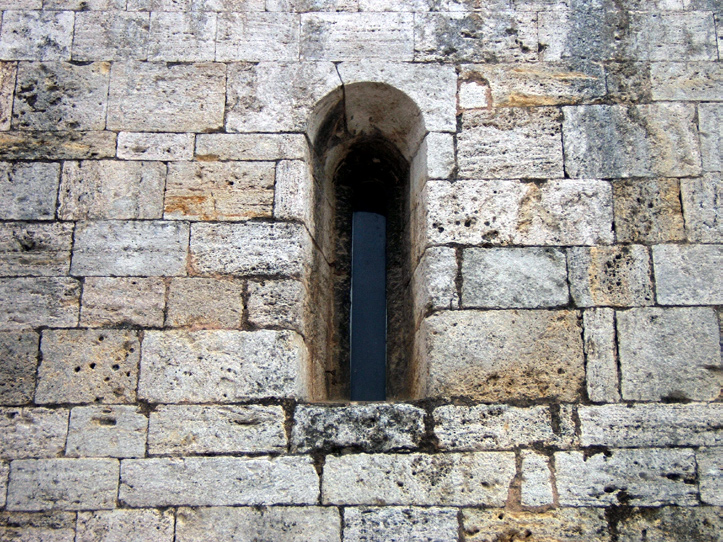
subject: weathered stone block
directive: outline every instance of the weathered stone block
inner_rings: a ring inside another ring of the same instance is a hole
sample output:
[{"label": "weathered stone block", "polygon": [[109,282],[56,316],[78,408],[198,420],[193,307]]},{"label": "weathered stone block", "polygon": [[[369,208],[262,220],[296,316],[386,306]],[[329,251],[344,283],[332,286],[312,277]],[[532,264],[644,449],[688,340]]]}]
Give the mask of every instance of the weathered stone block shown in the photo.
[{"label": "weathered stone block", "polygon": [[174,529],[174,510],[141,510],[119,509],[110,511],[80,512],[78,516],[76,542],[95,542],[99,540],[106,542],[122,542],[132,540],[151,540],[159,542],[172,542]]},{"label": "weathered stone block", "polygon": [[302,283],[294,280],[267,280],[259,282],[253,281],[248,282],[248,296],[247,307],[249,324],[260,327],[278,327],[295,330],[303,334],[305,330],[305,310],[307,310],[307,291]]},{"label": "weathered stone block", "polygon": [[701,178],[682,179],[680,188],[685,218],[685,224],[688,240],[695,242],[723,242],[723,214],[721,202],[723,202],[723,183],[719,172],[705,174]]},{"label": "weathered stone block", "polygon": [[[116,152],[116,134],[112,132],[99,131],[83,132],[76,131],[64,132],[37,132],[18,131],[14,132],[0,132],[0,160],[51,160],[96,159],[114,157]],[[42,164],[48,168],[51,164]],[[41,164],[32,164],[39,167]]]},{"label": "weathered stone block", "polygon": [[306,151],[306,142],[303,134],[197,134],[196,139],[196,159],[209,161],[216,160],[261,160],[304,159]]},{"label": "weathered stone block", "polygon": [[0,506],[4,507],[6,503],[7,486],[8,482],[10,468],[9,467],[9,463],[4,461],[0,461]]},{"label": "weathered stone block", "polygon": [[95,10],[120,10],[125,9],[126,1],[124,0],[44,0],[44,9],[51,9],[74,10],[78,11]]},{"label": "weathered stone block", "polygon": [[148,444],[150,454],[174,455],[276,452],[286,452],[285,414],[282,407],[253,405],[245,406],[226,406],[162,405],[152,412],[150,416]]},{"label": "weathered stone block", "polygon": [[82,326],[95,327],[119,325],[127,325],[145,327],[162,327],[164,320],[165,296],[166,288],[162,278],[128,278],[88,277],[84,280],[82,306],[80,320]]},{"label": "weathered stone block", "polygon": [[554,495],[550,469],[547,456],[531,452],[524,451],[522,455],[521,503],[524,506],[545,506],[552,505],[554,501]]},{"label": "weathered stone block", "polygon": [[666,176],[675,177],[697,175],[701,170],[697,132],[694,121],[695,111],[691,104],[672,103],[631,106],[611,105],[564,107],[563,135],[566,170],[571,177],[592,177],[597,178]]},{"label": "weathered stone block", "polygon": [[506,502],[509,486],[515,474],[514,454],[505,452],[484,452],[464,454],[453,453],[443,454],[359,454],[340,456],[327,456],[322,483],[322,502],[329,504],[362,505],[384,504],[421,505],[483,505],[501,506]]},{"label": "weathered stone block", "polygon": [[690,62],[686,63],[678,62],[656,62],[651,64],[652,93],[653,99],[661,101],[673,101],[677,100],[688,101],[720,100],[723,95],[723,70],[718,62]]},{"label": "weathered stone block", "polygon": [[32,332],[21,333],[11,332],[0,332],[0,405],[21,405],[31,402],[34,396],[38,358],[39,334]]},{"label": "weathered stone block", "polygon": [[69,278],[48,278],[18,278],[0,279],[0,329],[21,329],[42,326],[76,326],[78,321],[80,289],[80,285],[77,280]]},{"label": "weathered stone block", "polygon": [[139,13],[120,11],[80,11],[75,16],[75,21],[72,48],[73,59],[84,61],[113,60],[145,60],[147,56],[148,36],[150,24],[150,15],[146,13]]},{"label": "weathered stone block", "polygon": [[672,506],[657,509],[653,508],[642,508],[634,511],[618,523],[617,529],[619,542],[664,542],[670,540],[687,540],[705,542],[717,542],[723,529],[723,512],[720,508],[699,506],[691,508]]},{"label": "weathered stone block", "polygon": [[196,278],[181,278],[172,280],[169,285],[167,307],[166,325],[174,327],[187,326],[194,328],[223,328],[238,329],[242,325],[243,313],[243,283],[235,280]]},{"label": "weathered stone block", "polygon": [[17,64],[13,62],[0,62],[0,130],[10,130],[13,96],[15,88],[17,67]]},{"label": "weathered stone block", "polygon": [[634,58],[656,61],[681,61],[718,60],[714,18],[712,12],[700,11],[659,13],[651,12],[639,12],[631,14],[632,37],[628,53]]},{"label": "weathered stone block", "polygon": [[298,160],[293,161],[285,160],[277,163],[274,190],[273,212],[275,218],[283,220],[301,220],[311,232],[315,231],[314,223],[313,180],[311,171],[306,162]]},{"label": "weathered stone block", "polygon": [[9,540],[27,540],[33,542],[75,542],[76,513],[68,512],[26,513],[18,513],[2,512],[0,516],[0,533]]},{"label": "weathered stone block", "polygon": [[148,59],[152,61],[181,62],[194,62],[213,61],[215,56],[217,21],[217,15],[213,13],[192,11],[188,12],[176,12],[152,11],[150,19],[150,28],[148,40]]},{"label": "weathered stone block", "polygon": [[361,404],[338,407],[329,407],[308,405],[301,405],[296,408],[294,415],[294,426],[291,438],[293,450],[302,453],[318,449],[323,450],[349,448],[370,452],[383,452],[398,449],[414,449],[418,447],[424,434],[424,411],[411,405],[401,404]]},{"label": "weathered stone block", "polygon": [[16,460],[11,465],[11,477],[8,490],[7,509],[24,511],[106,509],[114,508],[118,491],[119,463],[113,459],[36,459]]},{"label": "weathered stone block", "polygon": [[605,506],[621,504],[648,506],[660,506],[666,504],[676,504],[680,506],[689,506],[697,504],[697,489],[695,484],[696,468],[693,450],[682,449],[641,449],[627,450],[623,449],[608,453],[599,453],[586,458],[582,452],[555,452],[556,478],[559,503],[563,506]]},{"label": "weathered stone block", "polygon": [[539,178],[562,177],[563,153],[561,135],[561,116],[559,110],[552,108],[534,108],[530,109],[510,108],[503,108],[494,110],[467,111],[462,114],[462,128],[458,136],[458,158],[461,178],[481,179]]},{"label": "weathered stone block", "polygon": [[203,542],[209,539],[229,539],[243,542],[266,539],[284,542],[339,542],[341,538],[341,522],[337,508],[312,506],[298,507],[285,507],[278,506],[265,509],[241,507],[185,508],[178,509],[176,523],[176,542]]},{"label": "weathered stone block", "polygon": [[240,13],[236,12],[219,15],[218,22],[218,33],[216,39],[216,61],[249,61],[253,62],[268,61],[294,61],[299,59],[299,16],[289,13],[256,13],[252,12]]},{"label": "weathered stone block", "polygon": [[648,305],[653,304],[653,290],[651,280],[651,269],[647,247],[639,245],[620,245],[611,247],[573,247],[568,249],[569,276],[571,293],[577,306],[584,307],[605,305],[618,307],[625,306]]},{"label": "weathered stone block", "polygon": [[452,134],[436,132],[430,132],[425,139],[427,150],[427,165],[429,178],[438,179],[446,179],[453,175],[456,165],[456,157],[454,141]]},{"label": "weathered stone block", "polygon": [[656,295],[658,303],[665,305],[718,305],[723,304],[723,245],[658,245],[653,247],[653,258],[656,281]]},{"label": "weathered stone block", "polygon": [[0,34],[0,58],[7,60],[70,60],[74,18],[74,14],[69,11],[33,11],[9,10],[3,13],[2,30]]},{"label": "weathered stone block", "polygon": [[108,128],[112,130],[188,132],[202,132],[219,129],[223,124],[226,81],[226,66],[222,64],[206,63],[168,65],[164,63],[117,62],[112,65],[108,107]]},{"label": "weathered stone block", "polygon": [[[713,400],[719,396],[721,387],[717,375],[721,365],[721,357],[718,339],[718,326],[715,310],[706,308],[639,308],[617,313],[617,327],[621,373],[622,396],[624,400],[658,401],[662,399],[683,399],[704,401]],[[686,337],[684,342],[679,337]]]},{"label": "weathered stone block", "polygon": [[561,306],[567,305],[569,298],[567,279],[566,259],[564,252],[551,248],[532,248],[468,248],[463,251],[462,272],[462,306],[466,308],[473,307],[496,308],[537,308]]},{"label": "weathered stone block", "polygon": [[104,130],[105,123],[110,67],[110,63],[100,62],[83,65],[60,62],[31,63],[21,62],[18,67],[17,80],[17,88],[14,101],[12,125],[14,129],[50,131],[61,130]]},{"label": "weathered stone block", "polygon": [[70,264],[70,256],[73,228],[73,224],[51,223],[21,223],[5,222],[0,224],[0,275],[5,276],[48,276],[67,275]]},{"label": "weathered stone block", "polygon": [[126,160],[154,160],[159,161],[182,160],[189,160],[193,159],[194,139],[194,134],[168,134],[121,132],[118,135],[118,158]]},{"label": "weathered stone block", "polygon": [[705,103],[698,106],[700,141],[703,167],[703,171],[721,171],[723,163],[723,127],[723,104],[707,104]]},{"label": "weathered stone block", "polygon": [[680,196],[680,191],[677,179],[623,179],[612,182],[616,237],[618,242],[647,243],[655,243],[685,240],[685,235]]},{"label": "weathered stone block", "polygon": [[427,313],[434,310],[453,309],[459,307],[459,296],[456,284],[458,269],[456,250],[450,247],[431,247],[426,249],[413,275],[413,286],[416,321],[420,321]]},{"label": "weathered stone block", "polygon": [[301,276],[311,261],[311,240],[306,229],[301,224],[248,222],[233,224],[211,224],[197,223],[193,224],[190,244],[192,270],[198,274],[260,275]]},{"label": "weathered stone block", "polygon": [[588,398],[594,402],[620,402],[619,379],[617,357],[617,347],[615,335],[615,314],[613,309],[600,308],[585,310],[583,316],[584,338],[584,348],[586,356],[586,379]]},{"label": "weathered stone block", "polygon": [[90,406],[73,408],[71,412],[66,449],[66,455],[70,457],[144,457],[146,450],[146,436],[148,424],[148,419],[136,406]]},{"label": "weathered stone block", "polygon": [[175,505],[202,506],[296,504],[316,504],[319,496],[319,479],[310,457],[298,456],[283,456],[273,458],[267,457],[249,458],[219,457],[136,459],[122,460],[119,500],[130,507],[153,507]]},{"label": "weathered stone block", "polygon": [[619,61],[605,62],[605,68],[607,95],[610,100],[617,103],[648,103],[652,101],[652,88],[650,72],[650,61]]},{"label": "weathered stone block", "polygon": [[720,448],[702,448],[696,454],[696,458],[698,466],[700,492],[701,501],[705,503],[719,506],[723,506],[723,454]]},{"label": "weathered stone block", "polygon": [[189,228],[188,224],[176,222],[146,221],[98,221],[81,223],[76,226],[71,271],[72,275],[101,276],[132,276],[136,275],[155,276],[177,276],[186,274],[186,261],[188,248]]},{"label": "weathered stone block", "polygon": [[452,508],[443,508],[359,507],[345,508],[344,519],[344,540],[351,542],[382,542],[386,540],[411,540],[443,542],[456,542],[458,538],[457,510]]},{"label": "weathered stone block", "polygon": [[306,348],[301,337],[294,332],[263,330],[251,332],[231,331],[147,331],[144,338],[142,366],[139,384],[139,397],[154,402],[234,402],[250,398],[273,397],[290,397],[303,398],[307,395],[306,383],[307,357]]},{"label": "weathered stone block", "polygon": [[560,508],[539,512],[529,512],[500,509],[466,509],[462,511],[464,538],[465,542],[485,542],[507,536],[526,536],[534,540],[564,542],[580,542],[582,534],[588,539],[603,542],[610,542],[610,536],[604,510],[584,508]]},{"label": "weathered stone block", "polygon": [[571,402],[579,398],[584,378],[584,367],[579,317],[575,311],[455,311],[438,313],[427,318],[423,323],[424,342],[421,346],[424,366],[429,370],[425,396],[465,396],[476,400],[493,401],[523,399],[553,398]]},{"label": "weathered stone block", "polygon": [[164,219],[177,219],[233,221],[259,217],[270,217],[274,200],[275,164],[271,162],[212,162],[208,163],[188,162],[169,163],[168,177],[166,185]]},{"label": "weathered stone block", "polygon": [[135,401],[140,351],[140,343],[137,332],[128,330],[45,330],[42,335],[40,348],[42,359],[38,372],[38,384],[35,397],[37,403],[122,403]]},{"label": "weathered stone block", "polygon": [[[623,33],[629,22],[625,13],[616,6],[606,5],[604,10],[599,4],[581,4],[569,9],[545,9],[538,14],[538,27],[540,56],[542,61],[557,61],[564,59],[608,60],[626,56],[624,51],[628,40],[622,41]],[[565,4],[555,3],[545,8],[555,7],[568,8]]]},{"label": "weathered stone block", "polygon": [[68,409],[52,410],[41,408],[2,408],[0,412],[0,429],[3,435],[3,439],[0,443],[0,457],[10,459],[55,457],[63,452],[68,431]]},{"label": "weathered stone block", "polygon": [[59,178],[60,165],[51,163],[14,163],[0,162],[0,218],[8,220],[47,220],[54,218]]}]

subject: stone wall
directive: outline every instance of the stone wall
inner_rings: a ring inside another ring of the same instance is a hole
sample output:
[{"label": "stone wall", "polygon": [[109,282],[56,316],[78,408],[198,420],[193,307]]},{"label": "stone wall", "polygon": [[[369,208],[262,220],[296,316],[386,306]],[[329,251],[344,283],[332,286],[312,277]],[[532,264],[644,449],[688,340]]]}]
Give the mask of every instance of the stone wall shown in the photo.
[{"label": "stone wall", "polygon": [[[53,541],[514,541],[718,541],[723,530],[723,420],[721,345],[723,242],[721,155],[723,12],[715,0],[0,0],[0,540]],[[326,289],[334,264],[323,230],[335,206],[325,190],[316,143],[319,121],[339,103],[345,129],[352,136],[381,132],[410,162],[410,212],[414,349],[408,370],[414,382],[405,400],[376,404],[329,403],[319,351],[326,334],[314,293]],[[369,89],[392,87],[413,103],[406,118]]]}]

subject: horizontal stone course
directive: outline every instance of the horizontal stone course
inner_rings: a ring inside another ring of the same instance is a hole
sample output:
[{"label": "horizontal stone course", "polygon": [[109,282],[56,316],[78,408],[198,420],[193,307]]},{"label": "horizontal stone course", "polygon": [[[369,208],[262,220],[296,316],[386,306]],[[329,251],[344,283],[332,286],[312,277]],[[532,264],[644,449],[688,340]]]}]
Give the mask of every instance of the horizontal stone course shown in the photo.
[{"label": "horizontal stone course", "polygon": [[61,454],[64,448],[68,430],[68,421],[69,413],[67,409],[55,410],[40,408],[1,408],[0,413],[0,427],[3,437],[0,443],[0,458],[11,459],[34,458],[51,458]]},{"label": "horizontal stone course", "polygon": [[[0,160],[67,160],[112,158],[116,153],[116,133],[108,131],[67,131],[63,132],[21,131],[0,132]],[[34,167],[40,167],[40,164],[33,164]]]},{"label": "horizontal stone course", "polygon": [[0,512],[0,532],[10,540],[15,539],[48,542],[75,542],[76,512],[56,512],[31,513],[23,512]]},{"label": "horizontal stone course", "polygon": [[301,159],[305,157],[306,147],[306,142],[302,134],[232,134],[220,133],[218,134],[197,134],[196,139],[196,147],[195,152],[197,160],[260,160]]},{"label": "horizontal stone course", "polygon": [[194,134],[186,133],[154,133],[120,132],[118,136],[118,149],[117,154],[118,158],[126,160],[152,160],[156,161],[177,160],[192,160],[194,151]]},{"label": "horizontal stone course", "polygon": [[74,14],[69,11],[46,11],[24,10],[9,10],[3,13],[3,22],[0,34],[0,58],[7,60],[70,60],[74,18]]}]

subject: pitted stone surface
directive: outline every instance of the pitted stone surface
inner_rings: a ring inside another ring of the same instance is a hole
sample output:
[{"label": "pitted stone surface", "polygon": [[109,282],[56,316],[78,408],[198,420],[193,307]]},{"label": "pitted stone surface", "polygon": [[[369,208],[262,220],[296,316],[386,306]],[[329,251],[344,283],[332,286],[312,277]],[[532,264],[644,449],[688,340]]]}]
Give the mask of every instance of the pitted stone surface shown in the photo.
[{"label": "pitted stone surface", "polygon": [[39,278],[14,278],[0,279],[0,328],[5,330],[24,329],[40,326],[76,326],[78,321],[80,289],[80,285],[77,280],[69,278],[37,277]]},{"label": "pitted stone surface", "polygon": [[6,131],[10,129],[12,110],[13,96],[15,88],[17,68],[17,64],[12,62],[0,62],[0,130]]},{"label": "pitted stone surface", "polygon": [[415,317],[419,320],[429,311],[433,310],[458,308],[459,304],[459,295],[455,283],[457,276],[458,268],[455,249],[448,247],[431,247],[426,249],[412,279],[414,285],[413,290],[415,294]]},{"label": "pitted stone surface", "polygon": [[382,542],[388,540],[431,542],[456,542],[458,538],[457,510],[453,508],[351,507],[344,510],[344,540],[351,542]]},{"label": "pitted stone surface", "polygon": [[31,402],[34,396],[38,358],[39,334],[34,332],[0,332],[0,405],[21,405]]},{"label": "pitted stone surface", "polygon": [[661,101],[671,101],[675,100],[688,101],[704,101],[709,100],[714,101],[723,99],[723,70],[718,62],[700,62],[692,63],[670,62],[656,62],[651,64],[652,94],[654,100]]},{"label": "pitted stone surface", "polygon": [[196,139],[196,156],[198,160],[268,160],[291,159],[304,159],[306,151],[306,142],[302,134],[197,134]]},{"label": "pitted stone surface", "polygon": [[668,540],[693,540],[703,542],[717,542],[720,538],[720,533],[723,528],[723,511],[716,507],[703,507],[699,506],[690,508],[684,507],[672,506],[655,509],[643,508],[636,510],[618,524],[619,542],[664,542]]},{"label": "pitted stone surface", "polygon": [[53,223],[24,223],[2,222],[0,226],[0,276],[48,276],[67,275],[70,264],[70,256],[73,228],[73,224]]},{"label": "pitted stone surface", "polygon": [[79,512],[78,517],[76,542],[95,542],[99,540],[106,542],[125,542],[129,540],[167,542],[173,542],[174,522],[174,511],[169,509],[164,511],[156,510],[134,510],[127,509],[121,510],[86,512]]},{"label": "pitted stone surface", "polygon": [[688,239],[693,242],[723,242],[723,185],[720,172],[706,173],[701,178],[682,179],[680,188],[685,216],[685,223]]},{"label": "pitted stone surface", "polygon": [[73,58],[82,61],[143,60],[147,59],[148,35],[150,23],[149,13],[116,11],[79,11],[75,16],[72,49]]},{"label": "pitted stone surface", "polygon": [[554,495],[550,469],[547,456],[533,452],[522,452],[522,459],[521,502],[522,506],[547,506],[554,504]]},{"label": "pitted stone surface", "polygon": [[167,302],[166,325],[170,327],[215,328],[224,328],[237,329],[241,327],[243,315],[243,284],[239,281],[233,280],[196,278],[174,278],[169,284]]},{"label": "pitted stone surface", "polygon": [[[96,159],[114,157],[116,152],[116,136],[115,132],[97,131],[38,132],[15,131],[11,132],[0,132],[0,160],[53,160]],[[42,164],[33,164],[34,167]]]},{"label": "pitted stone surface", "polygon": [[0,457],[8,459],[35,458],[51,458],[61,454],[64,448],[68,429],[68,410],[51,410],[43,408],[1,408],[0,413],[0,430],[3,436],[0,446]]},{"label": "pitted stone surface", "polygon": [[285,416],[283,408],[279,406],[261,406],[257,405],[239,406],[166,405],[161,405],[150,414],[148,449],[150,454],[159,455],[183,455],[213,453],[239,453],[282,452],[286,450],[287,439],[284,428]]},{"label": "pitted stone surface", "polygon": [[136,406],[89,406],[73,408],[71,412],[66,449],[66,455],[70,457],[144,457],[146,450],[146,438],[148,419]]},{"label": "pitted stone surface", "polygon": [[140,277],[126,278],[100,277],[87,277],[84,281],[80,325],[89,327],[118,326],[128,325],[146,327],[162,327],[164,319],[165,297],[166,288],[162,278],[144,278]]},{"label": "pitted stone surface", "polygon": [[319,494],[319,479],[310,457],[296,456],[286,456],[274,458],[265,457],[251,458],[219,457],[136,459],[122,460],[119,500],[132,507],[153,507],[178,505],[199,506],[295,504],[316,504]]},{"label": "pitted stone surface", "polygon": [[157,161],[176,160],[191,160],[194,152],[194,134],[181,134],[119,132],[117,157],[126,160],[153,160]]},{"label": "pitted stone surface", "polygon": [[268,61],[293,61],[299,58],[299,17],[290,13],[265,13],[243,12],[241,13],[226,13],[218,17],[215,55],[217,61],[249,61],[253,62]]},{"label": "pitted stone surface", "polygon": [[[647,243],[655,243],[675,241],[681,241],[685,239],[683,214],[681,208],[680,190],[677,179],[623,179],[612,182],[613,192],[616,238],[618,242]],[[687,182],[684,178],[681,183]]]},{"label": "pitted stone surface", "polygon": [[723,167],[723,128],[721,128],[723,116],[723,104],[703,103],[698,106],[700,138],[703,171],[721,171]]},{"label": "pitted stone surface", "polygon": [[73,12],[67,11],[27,11],[8,9],[3,15],[2,28],[0,35],[0,58],[7,60],[70,60],[74,18]]},{"label": "pitted stone surface", "polygon": [[53,163],[14,163],[0,162],[0,215],[1,219],[18,220],[50,220],[54,219],[59,179],[60,165]]},{"label": "pitted stone surface", "polygon": [[213,61],[215,56],[217,21],[216,13],[198,11],[178,12],[152,11],[151,15],[148,42],[148,60],[153,61],[180,62],[192,62]]},{"label": "pitted stone surface", "polygon": [[0,532],[10,540],[16,539],[34,542],[75,542],[76,513],[66,512],[28,513],[18,512],[1,512],[0,517]]},{"label": "pitted stone surface", "polygon": [[305,287],[301,282],[292,280],[266,280],[262,281],[249,281],[247,286],[248,292],[247,310],[249,323],[255,326],[264,327],[292,329],[302,334],[305,332],[305,316],[307,293]]},{"label": "pitted stone surface", "polygon": [[656,293],[657,301],[663,305],[718,305],[723,304],[723,245],[658,245],[653,248],[653,258],[656,280]]},{"label": "pitted stone surface", "polygon": [[698,465],[701,501],[705,503],[719,506],[723,506],[723,453],[720,448],[702,448],[696,454],[696,458]]},{"label": "pitted stone surface", "polygon": [[598,402],[603,403],[620,401],[619,378],[617,356],[617,346],[615,336],[615,314],[613,309],[606,308],[586,309],[583,315],[584,339],[584,348],[586,356],[586,379],[588,396],[592,402]]}]

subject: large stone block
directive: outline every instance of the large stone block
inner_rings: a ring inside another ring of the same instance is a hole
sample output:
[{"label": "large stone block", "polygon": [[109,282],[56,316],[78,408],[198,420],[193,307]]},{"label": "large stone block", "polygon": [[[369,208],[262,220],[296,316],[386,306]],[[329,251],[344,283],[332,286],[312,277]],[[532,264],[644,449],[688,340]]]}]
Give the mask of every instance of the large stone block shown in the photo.
[{"label": "large stone block", "polygon": [[650,77],[650,61],[640,61],[622,60],[605,62],[605,68],[607,92],[608,99],[615,103],[648,103],[652,101],[652,88]]},{"label": "large stone block", "polygon": [[612,183],[614,206],[616,238],[618,242],[647,243],[655,243],[685,240],[685,234],[678,179],[636,179],[618,179]]},{"label": "large stone block", "polygon": [[1,512],[0,517],[0,534],[10,540],[26,540],[32,542],[75,542],[76,513],[67,512],[51,512],[43,513]]},{"label": "large stone block", "polygon": [[263,330],[251,332],[231,331],[147,331],[144,338],[142,364],[139,385],[139,396],[152,402],[234,402],[251,398],[274,397],[289,397],[304,398],[307,394],[306,372],[308,363],[306,349],[301,337],[294,332]]},{"label": "large stone block", "polygon": [[308,295],[305,287],[301,282],[293,280],[265,280],[247,282],[248,297],[246,307],[248,314],[248,320],[253,326],[292,329],[303,335],[306,329],[305,313],[311,309],[308,305]]},{"label": "large stone block", "polygon": [[149,13],[117,11],[80,11],[75,16],[72,50],[73,58],[82,61],[145,60],[147,56],[148,36],[150,21]]},{"label": "large stone block", "polygon": [[0,58],[7,60],[70,60],[74,18],[74,14],[69,11],[35,11],[9,10],[3,13],[2,30],[0,34]]},{"label": "large stone block", "polygon": [[217,17],[215,13],[194,11],[186,12],[180,12],[152,11],[150,19],[150,29],[148,39],[148,59],[152,61],[181,62],[196,62],[213,61],[215,56]]},{"label": "large stone block", "polygon": [[239,406],[163,405],[150,413],[148,448],[150,454],[159,455],[177,455],[235,453],[286,452],[287,439],[284,426],[285,416],[283,408],[279,406],[261,406],[257,405]]},{"label": "large stone block", "polygon": [[571,177],[588,177],[601,178],[665,176],[675,177],[696,175],[701,172],[700,157],[694,107],[690,104],[671,103],[627,106],[617,105],[597,105],[564,107],[563,135],[566,170]]},{"label": "large stone block", "polygon": [[658,508],[642,508],[634,510],[619,522],[617,526],[618,538],[619,542],[662,542],[671,541],[718,542],[723,526],[723,511],[718,507],[686,507],[673,506]]},{"label": "large stone block", "polygon": [[458,538],[458,531],[457,510],[453,508],[446,508],[358,507],[345,508],[344,519],[344,540],[350,542],[382,542],[390,540],[405,541],[415,541],[456,542]]},{"label": "large stone block", "polygon": [[632,13],[630,17],[630,24],[633,29],[629,49],[629,55],[634,58],[655,61],[685,61],[718,60],[714,17],[710,11],[700,11],[657,13],[648,11]]},{"label": "large stone block", "polygon": [[554,493],[552,483],[552,476],[548,457],[544,455],[529,451],[522,451],[522,474],[520,490],[520,501],[523,506],[548,506],[554,504]]},{"label": "large stone block", "polygon": [[274,200],[275,165],[271,162],[212,162],[208,163],[188,162],[178,162],[169,164],[168,177],[166,184],[164,219],[184,219],[208,221],[234,221],[258,217],[270,217]]},{"label": "large stone block", "polygon": [[148,221],[97,221],[80,223],[76,226],[71,271],[72,275],[101,276],[172,276],[185,275],[189,233],[189,224],[174,222]]},{"label": "large stone block", "polygon": [[0,332],[0,405],[20,405],[30,403],[34,396],[38,358],[39,334],[34,332]]},{"label": "large stone block", "polygon": [[505,452],[483,452],[464,454],[453,453],[443,454],[359,454],[327,457],[322,482],[322,502],[329,504],[362,505],[384,504],[389,505],[482,505],[501,506],[506,502],[510,483],[515,475],[515,463],[514,454]]},{"label": "large stone block", "polygon": [[215,54],[218,61],[249,61],[253,62],[268,61],[294,61],[299,59],[299,16],[289,13],[272,13],[236,12],[219,15]]},{"label": "large stone block", "polygon": [[267,457],[249,458],[219,457],[132,459],[122,461],[119,500],[130,507],[152,507],[186,505],[193,506],[260,505],[283,504],[316,504],[319,496],[319,477],[309,456],[282,456],[273,458]]},{"label": "large stone block", "polygon": [[162,327],[164,320],[165,298],[166,287],[162,278],[139,278],[87,277],[84,282],[80,324],[87,327],[118,326],[127,325],[145,327]]},{"label": "large stone block", "polygon": [[68,418],[69,414],[67,409],[53,410],[42,408],[1,408],[0,413],[0,430],[3,436],[0,446],[0,457],[10,459],[33,458],[50,458],[55,457],[63,452],[68,431]]},{"label": "large stone block", "polygon": [[658,303],[662,305],[718,305],[723,304],[723,245],[658,245],[653,247],[653,258],[656,281],[656,295]]},{"label": "large stone block", "polygon": [[70,264],[70,256],[73,228],[73,224],[51,223],[24,223],[2,222],[0,226],[0,276],[58,276],[67,275]]},{"label": "large stone block", "polygon": [[119,468],[118,461],[113,459],[62,459],[34,459],[16,460],[11,465],[11,477],[8,490],[7,509],[26,511],[107,509],[114,508],[118,492]]},{"label": "large stone block", "polygon": [[222,64],[206,63],[179,64],[124,62],[112,64],[108,108],[108,128],[112,130],[188,132],[202,132],[220,129],[223,124],[226,81],[226,66]]},{"label": "large stone block", "polygon": [[66,455],[70,457],[143,457],[146,452],[146,438],[148,423],[148,419],[136,406],[89,406],[73,408],[71,412],[66,449]]},{"label": "large stone block", "polygon": [[428,371],[427,382],[421,385],[420,396],[465,396],[476,400],[493,401],[552,398],[562,401],[574,401],[579,398],[584,379],[584,366],[579,315],[572,311],[530,311],[507,310],[503,311],[447,311],[430,316],[422,323],[423,343],[420,347],[423,366]]},{"label": "large stone block", "polygon": [[175,278],[169,284],[167,300],[166,319],[166,326],[177,327],[188,326],[196,329],[203,328],[223,328],[238,329],[242,326],[244,304],[243,297],[243,285],[241,281],[224,279],[198,278]]},{"label": "large stone block", "polygon": [[[11,132],[0,132],[0,160],[55,160],[96,159],[114,157],[116,152],[116,136],[115,132],[98,131],[82,132],[78,131],[56,132],[38,132],[15,131]],[[32,164],[37,167],[41,164]]]},{"label": "large stone block", "polygon": [[304,159],[306,152],[306,140],[302,134],[197,134],[196,139],[196,159],[205,161],[222,160],[260,160],[271,161],[285,159]]},{"label": "large stone block", "polygon": [[174,530],[174,511],[170,509],[166,510],[139,510],[121,509],[109,511],[82,512],[78,514],[76,542],[95,542],[101,540],[105,542],[147,541],[162,542],[172,542]]},{"label": "large stone block", "polygon": [[16,278],[0,279],[0,329],[21,329],[42,326],[75,326],[78,322],[80,285],[77,280],[69,278],[60,278],[45,277],[41,278]]},{"label": "large stone block", "polygon": [[0,62],[0,130],[10,130],[13,98],[15,88],[17,68],[17,63],[11,62]]},{"label": "large stone block", "polygon": [[192,160],[194,151],[194,134],[182,133],[149,133],[119,132],[118,137],[118,149],[117,154],[118,158],[126,160],[153,160],[157,161],[186,160]]},{"label": "large stone block", "polygon": [[584,348],[586,356],[586,380],[588,397],[593,402],[620,402],[619,380],[617,356],[617,345],[615,335],[615,314],[613,309],[605,308],[585,310],[583,316],[584,338]]},{"label": "large stone block", "polygon": [[651,64],[652,93],[653,99],[661,101],[703,101],[707,100],[714,101],[723,99],[723,70],[718,62],[656,62]]},{"label": "large stone block", "polygon": [[[625,51],[626,41],[621,40],[623,33],[627,34],[625,28],[629,23],[625,13],[616,6],[606,5],[606,9],[601,9],[599,4],[586,5],[582,3],[570,9],[563,3],[554,2],[538,14],[538,31],[540,58],[544,61],[558,61],[562,59],[609,60],[626,56]],[[548,9],[557,7],[562,9]]]},{"label": "large stone block", "polygon": [[685,218],[685,226],[689,241],[705,243],[712,242],[723,242],[723,198],[723,183],[719,172],[712,172],[698,178],[682,179],[680,188]]},{"label": "large stone block", "polygon": [[701,497],[701,501],[705,503],[719,506],[723,506],[723,454],[720,448],[702,448],[696,454],[696,459],[698,464],[699,482]]},{"label": "large stone block", "polygon": [[131,162],[104,160],[102,161],[66,161],[63,165],[59,198],[58,218],[64,220],[113,219],[159,219],[162,215],[166,169],[165,164],[149,162]]},{"label": "large stone block", "polygon": [[426,249],[412,277],[412,289],[414,297],[415,313],[415,323],[419,322],[426,314],[435,310],[454,309],[459,307],[459,294],[456,283],[458,272],[458,267],[456,251],[453,247],[431,247]]},{"label": "large stone block", "polygon": [[135,401],[140,351],[140,343],[137,332],[129,330],[45,330],[42,335],[40,347],[42,359],[38,372],[38,383],[35,398],[37,403],[122,403]]},{"label": "large stone block", "polygon": [[125,8],[126,4],[126,0],[43,0],[44,8],[51,10],[58,9],[79,11],[92,10],[121,10]]},{"label": "large stone block", "polygon": [[723,127],[723,104],[711,103],[703,103],[698,106],[699,125],[701,150],[703,167],[703,171],[721,171],[723,164]]},{"label": "large stone block", "polygon": [[626,449],[604,453],[598,453],[586,458],[582,452],[555,452],[556,479],[559,503],[563,506],[586,507],[620,505],[660,506],[666,504],[689,506],[697,504],[696,465],[693,451],[685,449]]},{"label": "large stone block", "polygon": [[0,218],[7,220],[46,220],[54,218],[58,187],[60,166],[53,163],[14,163],[0,162]]}]

